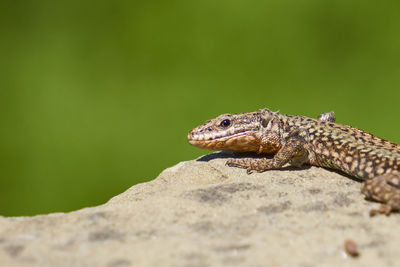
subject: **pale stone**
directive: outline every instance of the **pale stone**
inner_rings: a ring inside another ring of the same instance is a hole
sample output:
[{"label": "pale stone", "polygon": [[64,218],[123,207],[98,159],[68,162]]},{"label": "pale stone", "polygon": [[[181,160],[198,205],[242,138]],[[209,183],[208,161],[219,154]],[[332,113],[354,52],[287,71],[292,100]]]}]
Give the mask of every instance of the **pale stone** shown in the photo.
[{"label": "pale stone", "polygon": [[[224,166],[229,153],[214,153],[194,161],[182,162],[164,171],[153,181],[136,185],[102,205],[67,213],[59,213],[29,217],[0,218],[0,266],[106,266],[110,267],[127,266],[375,266],[400,266],[400,215],[369,217],[369,210],[379,204],[365,201],[360,192],[360,183],[334,172],[316,167],[301,169],[288,168],[247,175],[245,170]],[[344,241],[352,239],[358,246],[360,254],[359,258],[349,258],[344,252]]]}]

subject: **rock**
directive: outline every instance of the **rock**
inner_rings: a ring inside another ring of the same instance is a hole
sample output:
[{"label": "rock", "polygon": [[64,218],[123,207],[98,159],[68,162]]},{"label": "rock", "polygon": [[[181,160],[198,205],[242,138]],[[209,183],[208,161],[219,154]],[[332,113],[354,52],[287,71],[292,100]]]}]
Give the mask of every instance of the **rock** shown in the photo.
[{"label": "rock", "polygon": [[[0,266],[107,266],[111,267],[130,266],[283,266],[341,266],[345,264],[353,266],[393,266],[400,263],[400,215],[369,217],[369,210],[379,204],[365,201],[360,192],[360,183],[335,172],[315,167],[300,169],[289,168],[247,175],[244,169],[225,167],[225,162],[230,153],[222,152],[208,155],[194,161],[182,162],[164,171],[153,181],[136,185],[102,205],[67,213],[59,213],[29,217],[0,217]],[[360,255],[356,258],[349,257],[345,252],[344,243],[348,238],[357,244]]]}]

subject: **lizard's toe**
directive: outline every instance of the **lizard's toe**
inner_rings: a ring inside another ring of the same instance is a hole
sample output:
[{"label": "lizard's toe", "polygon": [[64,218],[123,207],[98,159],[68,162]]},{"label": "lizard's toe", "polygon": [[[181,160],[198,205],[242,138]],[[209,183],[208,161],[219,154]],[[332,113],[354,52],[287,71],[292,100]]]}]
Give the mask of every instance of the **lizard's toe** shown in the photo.
[{"label": "lizard's toe", "polygon": [[390,205],[386,205],[384,204],[378,207],[380,208],[377,209],[371,209],[369,214],[371,218],[379,214],[383,214],[387,216],[390,216],[392,209]]},{"label": "lizard's toe", "polygon": [[231,167],[237,167],[237,164],[233,161],[235,160],[230,160],[226,161],[225,165]]}]

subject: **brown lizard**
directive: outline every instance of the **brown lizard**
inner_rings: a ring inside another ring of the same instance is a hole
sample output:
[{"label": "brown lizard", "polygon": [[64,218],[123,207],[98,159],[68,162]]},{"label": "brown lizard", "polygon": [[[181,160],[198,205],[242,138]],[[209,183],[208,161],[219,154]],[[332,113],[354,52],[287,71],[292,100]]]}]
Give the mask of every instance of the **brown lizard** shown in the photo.
[{"label": "brown lizard", "polygon": [[335,117],[333,112],[320,114],[317,119],[301,116],[283,115],[265,108],[254,112],[231,114],[223,114],[193,129],[187,136],[189,143],[197,147],[210,150],[225,150],[274,154],[274,158],[253,158],[231,159],[225,163],[229,166],[245,168],[249,174],[253,171],[262,172],[273,169],[280,169],[287,163],[297,167],[306,164],[336,169],[364,181],[361,192],[369,199],[383,203],[378,209],[371,210],[370,215],[374,216],[378,213],[389,215],[393,211],[400,211],[400,146],[353,127],[335,123]]}]

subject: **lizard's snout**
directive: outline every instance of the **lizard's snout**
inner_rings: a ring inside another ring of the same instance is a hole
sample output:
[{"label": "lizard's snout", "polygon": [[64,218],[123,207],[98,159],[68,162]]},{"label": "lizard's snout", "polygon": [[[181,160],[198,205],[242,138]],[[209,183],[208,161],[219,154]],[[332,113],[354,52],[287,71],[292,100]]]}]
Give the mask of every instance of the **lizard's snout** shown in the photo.
[{"label": "lizard's snout", "polygon": [[187,135],[187,140],[191,145],[195,145],[197,142],[198,141],[201,139],[199,135],[196,130],[197,129],[192,129]]},{"label": "lizard's snout", "polygon": [[191,130],[187,135],[187,139],[189,143],[193,140],[193,133]]}]

